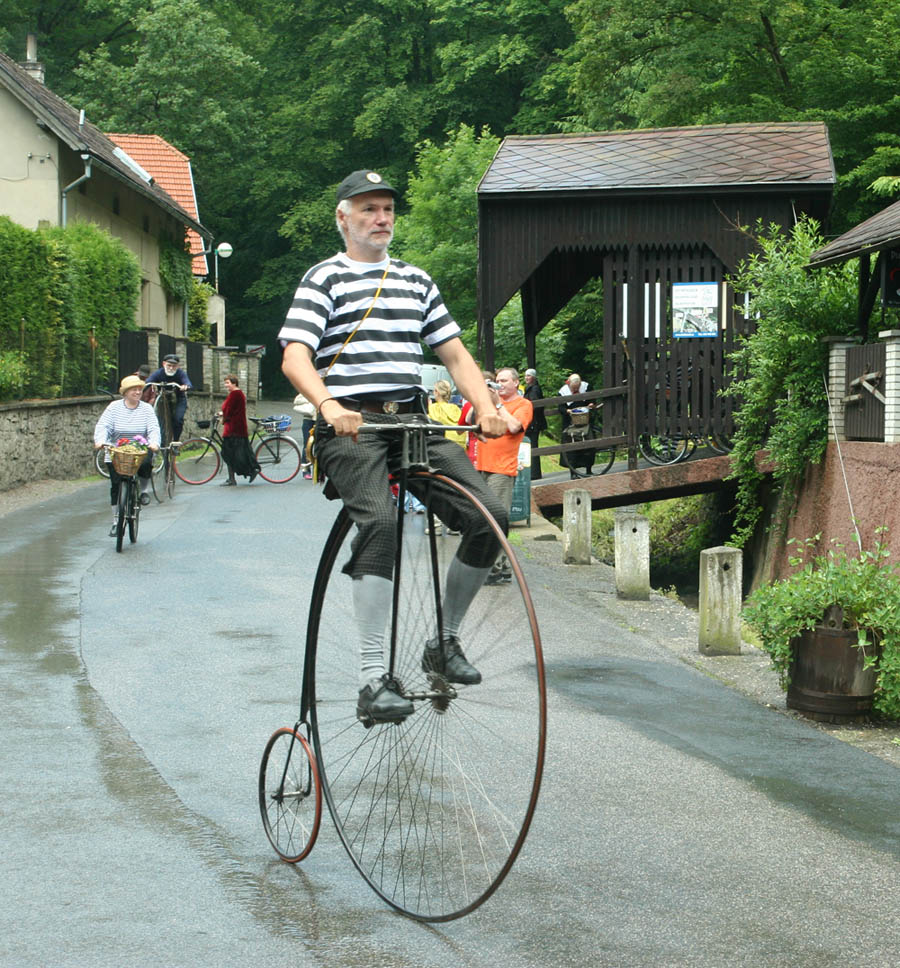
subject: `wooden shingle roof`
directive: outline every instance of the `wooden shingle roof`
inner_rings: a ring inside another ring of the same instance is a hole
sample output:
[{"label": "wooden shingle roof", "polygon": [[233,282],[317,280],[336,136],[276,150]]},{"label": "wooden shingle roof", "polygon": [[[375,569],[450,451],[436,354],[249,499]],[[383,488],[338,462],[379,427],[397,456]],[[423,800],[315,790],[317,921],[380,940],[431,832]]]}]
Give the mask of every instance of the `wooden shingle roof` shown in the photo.
[{"label": "wooden shingle roof", "polygon": [[900,248],[900,201],[899,200],[848,231],[813,253],[808,263],[809,267],[819,267],[888,248]]},{"label": "wooden shingle roof", "polygon": [[[199,221],[199,215],[190,159],[159,135],[108,133],[107,137],[154,177],[155,182],[195,219]],[[188,228],[187,237],[193,257],[193,271],[196,276],[207,276],[209,272],[203,241],[196,231]]]},{"label": "wooden shingle roof", "polygon": [[37,123],[53,133],[62,143],[79,154],[89,154],[94,162],[115,178],[126,183],[134,190],[152,200],[183,224],[203,236],[210,237],[210,231],[191,215],[154,180],[147,180],[116,153],[117,146],[94,125],[88,121],[81,122],[81,113],[24,70],[5,54],[0,53],[0,88],[4,88],[34,114]]},{"label": "wooden shingle roof", "polygon": [[836,180],[827,129],[823,122],[806,123],[734,124],[660,129],[647,129],[553,136],[512,136],[504,139],[477,190],[481,196],[512,193],[580,193],[748,189],[757,186],[828,190]]}]

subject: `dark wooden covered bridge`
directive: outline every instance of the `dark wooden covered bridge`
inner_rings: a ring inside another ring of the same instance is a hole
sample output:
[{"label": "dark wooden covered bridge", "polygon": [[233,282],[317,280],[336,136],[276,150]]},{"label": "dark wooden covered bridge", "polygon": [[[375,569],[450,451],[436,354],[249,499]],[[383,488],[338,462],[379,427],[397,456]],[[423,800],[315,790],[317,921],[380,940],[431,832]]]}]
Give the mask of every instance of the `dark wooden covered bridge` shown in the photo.
[{"label": "dark wooden covered bridge", "polygon": [[755,247],[749,229],[759,221],[790,228],[803,213],[825,221],[836,180],[827,131],[822,122],[724,125],[553,136],[506,137],[479,185],[478,323],[481,352],[487,366],[494,366],[494,317],[517,292],[521,294],[528,362],[535,367],[541,330],[590,279],[603,280],[603,318],[597,320],[597,340],[603,343],[603,374],[590,396],[602,401],[602,436],[595,445],[628,449],[630,469],[636,470],[638,436],[722,436],[732,432],[732,404],[717,394],[732,378],[727,356],[737,337],[751,327],[725,279]]}]

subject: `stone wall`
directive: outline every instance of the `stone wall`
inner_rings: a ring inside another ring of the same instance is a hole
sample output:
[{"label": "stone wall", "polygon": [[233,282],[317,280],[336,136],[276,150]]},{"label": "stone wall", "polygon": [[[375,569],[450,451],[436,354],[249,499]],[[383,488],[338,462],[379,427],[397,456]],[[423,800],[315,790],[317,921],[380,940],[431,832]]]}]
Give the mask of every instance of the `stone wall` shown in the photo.
[{"label": "stone wall", "polygon": [[[47,401],[22,401],[0,405],[0,491],[45,478],[65,480],[78,479],[94,472],[92,433],[97,420],[110,401],[108,396],[71,398]],[[194,392],[190,396],[185,432],[193,434],[195,430],[193,419],[208,419],[219,405],[223,396]]]}]

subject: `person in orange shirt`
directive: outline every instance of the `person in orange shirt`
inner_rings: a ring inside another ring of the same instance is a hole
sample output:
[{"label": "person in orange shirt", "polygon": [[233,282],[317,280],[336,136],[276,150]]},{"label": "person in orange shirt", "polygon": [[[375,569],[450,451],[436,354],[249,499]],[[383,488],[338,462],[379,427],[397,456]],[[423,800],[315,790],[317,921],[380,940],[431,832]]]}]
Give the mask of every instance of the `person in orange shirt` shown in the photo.
[{"label": "person in orange shirt", "polygon": [[[506,367],[497,371],[496,378],[497,389],[492,391],[498,414],[507,423],[507,432],[501,437],[478,441],[475,465],[480,472],[488,487],[502,502],[507,511],[511,508],[515,479],[518,473],[518,457],[519,447],[525,432],[533,417],[532,403],[518,392],[519,374],[514,368]],[[512,578],[511,566],[507,557],[501,553],[484,582],[489,585],[510,583]]]}]

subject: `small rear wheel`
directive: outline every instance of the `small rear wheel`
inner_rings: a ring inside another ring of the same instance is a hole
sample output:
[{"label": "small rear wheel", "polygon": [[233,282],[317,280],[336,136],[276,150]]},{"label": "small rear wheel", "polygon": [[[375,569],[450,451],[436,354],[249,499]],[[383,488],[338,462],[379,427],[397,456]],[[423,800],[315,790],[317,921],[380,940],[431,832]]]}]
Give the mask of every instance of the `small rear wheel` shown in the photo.
[{"label": "small rear wheel", "polygon": [[193,438],[183,441],[177,452],[177,457],[170,451],[170,461],[174,461],[174,472],[185,484],[198,485],[203,484],[211,480],[218,472],[221,465],[221,458],[217,447],[209,438]]},{"label": "small rear wheel", "polygon": [[260,466],[259,474],[263,479],[272,483],[285,483],[293,479],[300,470],[301,460],[301,452],[298,444],[290,437],[279,435],[263,437],[256,450],[255,455],[256,460]]},{"label": "small rear wheel", "polygon": [[259,805],[266,835],[278,855],[286,862],[295,863],[307,856],[315,844],[321,820],[321,790],[316,760],[305,737],[296,728],[284,727],[277,730],[270,738],[265,748],[259,769],[258,788]]},{"label": "small rear wheel", "polygon": [[165,472],[166,488],[167,497],[171,500],[174,498],[175,489],[176,469],[175,458],[171,456],[171,451]]}]

